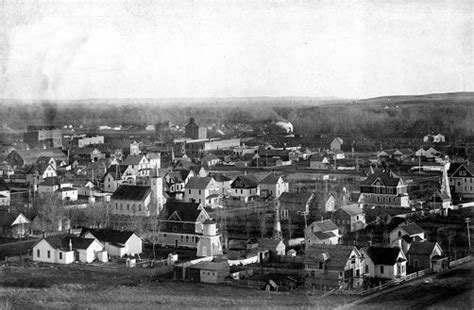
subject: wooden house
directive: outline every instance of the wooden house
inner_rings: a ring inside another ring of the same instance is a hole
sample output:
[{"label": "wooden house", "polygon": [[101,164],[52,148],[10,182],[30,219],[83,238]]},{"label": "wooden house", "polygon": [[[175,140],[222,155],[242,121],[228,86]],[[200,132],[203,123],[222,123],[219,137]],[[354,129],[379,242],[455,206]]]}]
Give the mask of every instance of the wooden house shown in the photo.
[{"label": "wooden house", "polygon": [[363,257],[356,247],[352,246],[348,246],[328,244],[319,244],[308,247],[305,252],[304,264],[305,266],[305,286],[307,289],[318,290],[343,289],[351,289],[360,287],[362,284],[362,277],[364,262]]},{"label": "wooden house", "polygon": [[405,255],[401,249],[397,247],[382,247],[371,246],[360,249],[365,258],[365,267],[364,274],[369,277],[374,278],[393,279],[406,276],[407,269],[407,260]]},{"label": "wooden house", "polygon": [[81,232],[80,237],[86,239],[94,239],[98,241],[103,244],[105,249],[110,256],[116,256],[121,257],[125,255],[133,255],[142,253],[142,248],[143,240],[135,232],[131,231],[123,231],[108,229],[97,229],[83,228]]}]

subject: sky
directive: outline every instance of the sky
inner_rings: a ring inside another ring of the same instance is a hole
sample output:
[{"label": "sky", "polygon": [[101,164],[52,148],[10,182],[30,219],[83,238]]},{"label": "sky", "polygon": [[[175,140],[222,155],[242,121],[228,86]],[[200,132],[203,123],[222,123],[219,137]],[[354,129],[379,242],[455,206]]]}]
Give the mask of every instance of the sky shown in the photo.
[{"label": "sky", "polygon": [[171,98],[293,96],[362,98],[389,95],[403,95],[474,90],[474,0],[437,1],[395,0],[354,1],[282,0],[221,0],[217,1],[181,0],[56,0],[4,0],[0,12],[0,94],[3,99],[48,99],[53,100],[99,98]]}]

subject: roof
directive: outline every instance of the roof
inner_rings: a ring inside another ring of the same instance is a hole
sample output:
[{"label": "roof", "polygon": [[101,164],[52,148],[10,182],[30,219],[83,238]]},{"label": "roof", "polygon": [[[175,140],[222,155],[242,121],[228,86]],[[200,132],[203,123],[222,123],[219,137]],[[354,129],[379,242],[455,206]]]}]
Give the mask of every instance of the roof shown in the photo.
[{"label": "roof", "polygon": [[319,221],[311,223],[310,226],[315,226],[319,228],[321,230],[319,231],[326,232],[336,230],[340,229],[339,228],[332,220],[328,219],[328,220]]},{"label": "roof", "polygon": [[97,229],[87,228],[83,227],[80,236],[83,237],[88,232],[89,232],[100,241],[104,242],[122,244],[126,243],[134,233],[133,231],[122,231],[110,229]]},{"label": "roof", "polygon": [[21,215],[24,216],[29,222],[29,219],[21,212],[16,211],[0,210],[0,227],[5,226],[12,226],[13,222]]},{"label": "roof", "polygon": [[240,175],[231,183],[231,187],[234,188],[254,188],[258,186],[258,181],[254,176]]},{"label": "roof", "polygon": [[434,249],[437,244],[437,242],[427,241],[416,241],[411,244],[411,245],[407,253],[410,254],[429,255],[432,253]]},{"label": "roof", "polygon": [[35,163],[39,157],[52,157],[56,160],[64,161],[68,161],[68,159],[65,153],[64,153],[59,149],[36,149],[22,150],[18,149],[11,152],[11,153],[15,153],[17,154],[22,158],[25,165]]},{"label": "roof", "polygon": [[120,200],[133,200],[137,201],[144,200],[147,196],[147,195],[151,193],[151,189],[149,186],[127,185],[120,185],[113,194],[111,198],[111,199]]},{"label": "roof", "polygon": [[299,193],[293,192],[283,192],[278,199],[279,199],[280,203],[293,204],[304,204],[308,203],[313,196],[313,193],[309,192],[303,192]]},{"label": "roof", "polygon": [[183,221],[192,222],[196,222],[199,216],[202,211],[199,207],[199,204],[192,202],[168,201],[164,206],[163,210],[160,213],[160,217],[165,220],[167,220],[175,213]]},{"label": "roof", "polygon": [[370,186],[372,186],[374,182],[378,179],[379,179],[384,186],[395,187],[401,182],[404,185],[403,180],[390,171],[389,172],[385,171],[386,172],[377,172],[368,176],[365,180],[361,182],[361,185]]},{"label": "roof", "polygon": [[94,239],[87,239],[79,238],[74,235],[58,235],[54,236],[50,236],[43,239],[55,249],[59,249],[67,251],[69,251],[69,244],[71,241],[72,249],[87,249],[94,241]]},{"label": "roof", "polygon": [[349,205],[343,206],[338,209],[340,209],[348,214],[352,216],[357,215],[364,213],[364,210],[361,208],[360,208],[358,204],[353,204]]},{"label": "roof", "polygon": [[353,246],[338,245],[326,244],[315,244],[308,247],[305,251],[305,261],[308,262],[320,261],[325,260],[326,262],[326,268],[330,270],[343,270],[352,252],[358,250]]},{"label": "roof", "polygon": [[282,175],[277,175],[273,173],[268,174],[265,178],[260,181],[260,184],[277,184],[280,179],[281,177],[285,183],[285,181],[286,181],[284,176]]},{"label": "roof", "polygon": [[259,248],[263,249],[274,250],[278,247],[277,246],[283,241],[276,239],[270,239],[264,238],[262,239],[258,239],[258,244]]},{"label": "roof", "polygon": [[228,261],[224,260],[226,261],[213,262],[215,261],[203,261],[195,264],[189,267],[190,268],[202,270],[211,270],[215,271],[224,270],[229,270],[229,265]]},{"label": "roof", "polygon": [[206,189],[213,179],[212,177],[191,177],[188,181],[185,186],[186,189]]},{"label": "roof", "polygon": [[146,159],[146,156],[144,155],[128,155],[126,159],[124,160],[122,164],[125,165],[139,165],[141,160],[145,157]]},{"label": "roof", "polygon": [[417,234],[424,233],[424,230],[419,226],[415,223],[410,223],[405,225],[399,226],[399,227],[405,231],[408,235],[413,235]]},{"label": "roof", "polygon": [[320,240],[328,239],[332,237],[337,236],[333,233],[331,232],[327,232],[317,231],[312,233]]},{"label": "roof", "polygon": [[365,250],[365,251],[369,257],[373,262],[376,265],[394,265],[397,261],[398,257],[400,253],[400,248],[396,247],[390,248],[392,247],[381,247],[371,246],[363,249]]},{"label": "roof", "polygon": [[111,165],[107,170],[106,175],[110,173],[115,180],[120,179],[123,174],[124,174],[128,167],[128,165]]},{"label": "roof", "polygon": [[232,180],[232,179],[228,177],[223,174],[219,173],[211,173],[209,176],[213,177],[216,182],[227,182]]}]

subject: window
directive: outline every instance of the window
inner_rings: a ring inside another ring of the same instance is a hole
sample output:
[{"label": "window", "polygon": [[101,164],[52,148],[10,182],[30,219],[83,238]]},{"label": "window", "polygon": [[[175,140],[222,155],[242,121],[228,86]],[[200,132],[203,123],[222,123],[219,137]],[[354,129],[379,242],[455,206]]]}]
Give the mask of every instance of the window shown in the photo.
[{"label": "window", "polygon": [[318,265],[319,269],[323,269],[323,262],[319,262],[319,267]]},{"label": "window", "polygon": [[201,195],[201,190],[198,190],[198,194]]},{"label": "window", "polygon": [[59,259],[62,260],[62,254],[64,253],[60,252],[59,253]]},{"label": "window", "polygon": [[380,273],[383,274],[384,274],[384,266],[380,266]]},{"label": "window", "polygon": [[175,226],[173,226],[173,232],[177,232],[177,227]]},{"label": "window", "polygon": [[369,267],[367,264],[365,267],[365,273],[369,273]]},{"label": "window", "polygon": [[49,250],[47,252],[47,258],[50,258],[50,254],[51,254]]},{"label": "window", "polygon": [[191,189],[189,189],[189,194],[191,194]]},{"label": "window", "polygon": [[37,253],[37,257],[40,257],[40,250],[38,248]]}]

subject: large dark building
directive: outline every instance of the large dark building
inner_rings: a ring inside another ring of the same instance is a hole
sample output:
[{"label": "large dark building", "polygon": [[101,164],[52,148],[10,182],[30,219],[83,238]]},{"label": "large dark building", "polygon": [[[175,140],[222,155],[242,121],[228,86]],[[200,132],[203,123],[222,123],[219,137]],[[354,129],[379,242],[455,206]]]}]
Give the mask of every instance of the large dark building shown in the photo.
[{"label": "large dark building", "polygon": [[190,119],[189,123],[185,126],[185,136],[186,138],[197,139],[206,139],[207,137],[207,128],[202,126],[197,125],[194,118],[190,118]]},{"label": "large dark building", "polygon": [[62,148],[62,130],[54,126],[27,126],[27,132],[24,133],[24,142],[27,143],[30,148]]}]

